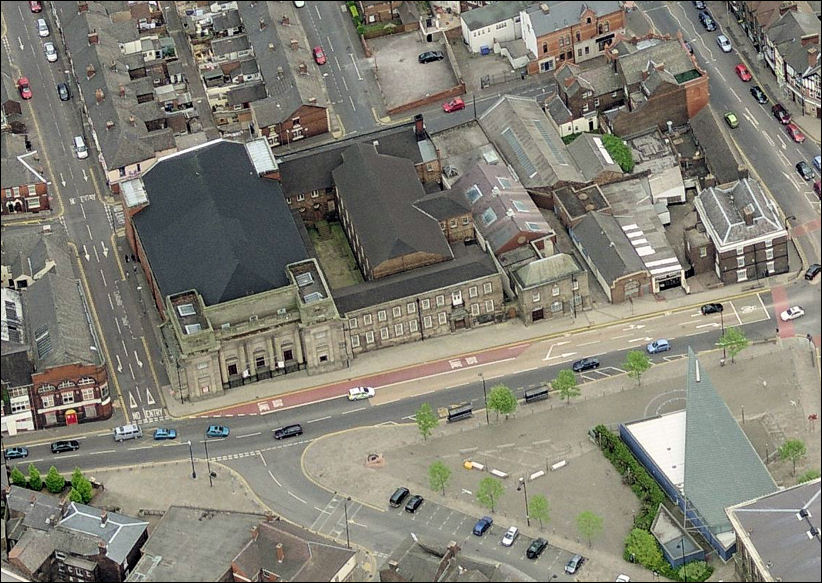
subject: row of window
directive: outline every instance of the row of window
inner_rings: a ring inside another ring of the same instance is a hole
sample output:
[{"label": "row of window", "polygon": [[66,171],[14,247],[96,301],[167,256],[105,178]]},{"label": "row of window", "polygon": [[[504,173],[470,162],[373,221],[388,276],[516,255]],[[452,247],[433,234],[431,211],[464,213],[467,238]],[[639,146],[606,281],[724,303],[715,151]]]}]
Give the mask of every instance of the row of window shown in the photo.
[{"label": "row of window", "polygon": [[[305,195],[301,193],[301,194],[296,195],[296,201],[301,202],[305,200]],[[311,198],[316,198],[320,197],[321,193],[318,191],[313,191],[311,194]],[[291,204],[291,201],[292,203],[291,197],[287,197],[286,200],[287,204]]]},{"label": "row of window", "polygon": [[[555,297],[560,295],[560,288],[557,284],[551,288],[551,296]],[[540,301],[540,291],[536,291],[532,293],[532,301],[536,303]],[[579,288],[579,282],[575,278],[572,282],[572,290],[577,291]]]},{"label": "row of window", "polygon": [[92,385],[96,384],[96,379],[89,377],[83,377],[76,382],[69,380],[64,380],[56,387],[50,384],[46,384],[42,385],[37,388],[37,393],[45,393],[61,389],[70,388],[77,386]]},{"label": "row of window", "polygon": [[[44,408],[56,406],[56,397],[60,397],[60,404],[75,404],[75,395],[74,391],[68,391],[66,392],[41,396],[42,405]],[[94,388],[86,388],[82,390],[82,402],[94,400],[95,399]]]}]

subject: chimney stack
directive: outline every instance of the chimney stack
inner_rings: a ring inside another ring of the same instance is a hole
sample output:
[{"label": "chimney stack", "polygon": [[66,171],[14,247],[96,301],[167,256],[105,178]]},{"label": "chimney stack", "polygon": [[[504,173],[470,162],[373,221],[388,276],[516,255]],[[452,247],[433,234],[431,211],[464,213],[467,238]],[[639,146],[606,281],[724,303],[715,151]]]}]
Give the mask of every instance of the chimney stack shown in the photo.
[{"label": "chimney stack", "polygon": [[124,85],[120,85],[119,88],[119,95],[121,98],[125,98],[126,94],[126,90]]},{"label": "chimney stack", "polygon": [[746,226],[752,226],[754,221],[753,222],[754,216],[754,208],[752,203],[748,203],[745,207],[742,208],[742,213],[744,221]]},{"label": "chimney stack", "polygon": [[99,40],[99,36],[96,30],[93,30],[89,32],[87,36],[89,45],[94,45],[98,44]]},{"label": "chimney stack", "polygon": [[107,546],[106,542],[102,539],[101,538],[98,542],[98,546],[99,554],[103,556],[107,554]]},{"label": "chimney stack", "polygon": [[284,560],[284,555],[283,544],[281,543],[277,543],[276,548],[275,546],[277,557],[277,562],[281,564]]},{"label": "chimney stack", "polygon": [[813,68],[816,64],[818,59],[818,51],[816,47],[811,47],[807,49],[808,61],[808,66]]},{"label": "chimney stack", "polygon": [[399,566],[397,561],[392,559],[388,561],[388,565],[389,569],[393,572],[398,572],[398,568]]},{"label": "chimney stack", "polygon": [[103,91],[102,88],[97,88],[95,92],[95,97],[96,101],[98,104],[102,102],[103,101],[105,96]]},{"label": "chimney stack", "polygon": [[414,116],[415,128],[415,135],[418,142],[423,140],[425,136],[425,130],[423,118],[423,114],[417,114]]},{"label": "chimney stack", "polygon": [[35,494],[31,494],[29,501],[31,506],[33,507],[35,504],[37,497],[36,498]]},{"label": "chimney stack", "polygon": [[108,514],[106,510],[101,511],[100,520],[100,527],[103,528],[106,526],[107,522]]},{"label": "chimney stack", "polygon": [[90,63],[87,67],[86,71],[87,79],[91,79],[94,76],[96,72],[94,66]]}]

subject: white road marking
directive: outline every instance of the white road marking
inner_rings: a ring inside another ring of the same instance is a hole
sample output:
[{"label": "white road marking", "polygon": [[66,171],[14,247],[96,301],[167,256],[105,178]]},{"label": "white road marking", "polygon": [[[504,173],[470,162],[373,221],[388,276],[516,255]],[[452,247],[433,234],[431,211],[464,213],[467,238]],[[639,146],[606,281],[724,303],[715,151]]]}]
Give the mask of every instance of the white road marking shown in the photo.
[{"label": "white road marking", "polygon": [[366,407],[360,407],[358,408],[345,411],[342,413],[343,415],[359,411],[366,409]]},{"label": "white road marking", "polygon": [[298,500],[305,504],[307,504],[307,502],[293,493],[289,491],[288,493],[293,497]]},{"label": "white road marking", "polygon": [[330,416],[327,416],[323,417],[307,421],[306,424],[311,423],[329,419],[332,417]]},{"label": "white road marking", "polygon": [[261,435],[262,432],[254,432],[256,433],[244,434],[240,435],[236,435],[236,438],[240,439],[241,438],[250,437],[254,436]]},{"label": "white road marking", "polygon": [[599,340],[595,340],[589,342],[583,343],[576,345],[579,347],[581,347],[593,344],[598,343],[601,341]]},{"label": "white road marking", "polygon": [[769,314],[767,309],[762,299],[761,294],[757,294],[757,296],[759,300],[763,310],[770,319],[770,314]]},{"label": "white road marking", "polygon": [[271,471],[270,469],[268,472],[273,481],[280,487],[282,487],[281,483],[280,483]]}]

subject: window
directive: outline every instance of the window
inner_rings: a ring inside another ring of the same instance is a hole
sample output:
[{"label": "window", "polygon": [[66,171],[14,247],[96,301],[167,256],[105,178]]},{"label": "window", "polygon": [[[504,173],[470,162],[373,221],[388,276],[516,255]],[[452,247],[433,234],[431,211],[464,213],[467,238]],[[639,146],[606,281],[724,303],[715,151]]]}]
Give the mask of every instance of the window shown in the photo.
[{"label": "window", "polygon": [[586,24],[591,24],[591,22],[592,22],[590,17],[587,17],[586,20]]},{"label": "window", "polygon": [[382,340],[387,340],[389,337],[389,331],[387,327],[384,327],[380,329],[380,336]]},{"label": "window", "polygon": [[44,395],[40,397],[42,401],[42,406],[45,408],[49,408],[54,406],[54,395]]},{"label": "window", "polygon": [[453,291],[452,292],[452,306],[455,306],[462,305],[463,301],[462,300],[462,294],[461,290],[455,290]]},{"label": "window", "polygon": [[737,280],[738,282],[742,282],[747,280],[747,270],[745,269],[739,269],[741,270],[737,270]]},{"label": "window", "polygon": [[773,248],[771,247],[766,247],[766,259],[770,260],[773,259]]},{"label": "window", "polygon": [[403,334],[403,323],[399,323],[394,325],[394,328],[395,336],[402,336]]},{"label": "window", "polygon": [[467,226],[468,225],[470,221],[468,217],[463,217],[462,220],[462,224],[463,226]]},{"label": "window", "polygon": [[485,294],[488,294],[492,292],[492,283],[490,282],[485,282],[483,285],[483,290]]},{"label": "window", "polygon": [[548,51],[548,47],[547,43],[544,42],[542,46],[542,50],[543,54],[547,53]]},{"label": "window", "polygon": [[455,218],[453,218],[449,220],[449,227],[454,228],[456,228],[458,225],[457,219]]},{"label": "window", "polygon": [[444,312],[440,312],[438,315],[438,323],[441,325],[445,325],[447,322],[447,314]]},{"label": "window", "polygon": [[413,302],[408,302],[406,308],[408,314],[412,314],[416,312],[416,304]]},{"label": "window", "polygon": [[89,401],[93,400],[95,396],[94,393],[94,389],[92,388],[86,388],[82,389],[82,400],[85,401]]},{"label": "window", "polygon": [[424,328],[431,328],[432,326],[432,320],[430,315],[426,315],[428,316],[425,316],[423,322],[424,324]]},{"label": "window", "polygon": [[583,105],[582,110],[583,112],[587,112],[589,110],[589,106],[588,102],[585,102]]},{"label": "window", "polygon": [[436,296],[436,304],[439,308],[440,307],[445,305],[444,295],[440,294],[441,295]]},{"label": "window", "polygon": [[579,42],[581,41],[581,36],[580,31],[576,31],[576,41]]},{"label": "window", "polygon": [[349,325],[351,329],[356,329],[358,326],[358,322],[357,318],[351,318],[349,321]]},{"label": "window", "polygon": [[297,197],[297,202],[306,200],[304,194],[298,194]]},{"label": "window", "polygon": [[429,309],[430,307],[430,299],[426,298],[421,301],[421,308],[424,309]]},{"label": "window", "polygon": [[371,325],[372,323],[372,315],[370,314],[365,314],[363,318],[364,320],[364,325]]},{"label": "window", "polygon": [[401,307],[399,306],[394,306],[392,310],[393,317],[396,318],[401,317],[402,313]]},{"label": "window", "polygon": [[353,348],[359,347],[360,345],[360,340],[359,335],[356,335],[356,334],[351,336],[351,344]]},{"label": "window", "polygon": [[374,332],[372,331],[367,331],[365,335],[367,345],[368,344],[373,344],[374,342]]},{"label": "window", "polygon": [[600,101],[599,98],[595,98],[594,101],[594,106],[597,107],[600,105]]},{"label": "window", "polygon": [[75,396],[73,391],[69,391],[67,392],[61,393],[62,401],[63,404],[70,404],[75,402]]},{"label": "window", "polygon": [[313,191],[311,194],[312,199],[313,198],[317,198],[319,197],[319,193],[317,191]]},{"label": "window", "polygon": [[24,401],[20,402],[16,401],[11,401],[10,405],[11,413],[13,414],[22,413],[26,411],[30,410],[28,402]]},{"label": "window", "polygon": [[378,321],[383,322],[387,319],[385,310],[379,310],[377,316],[378,314]]},{"label": "window", "polygon": [[526,222],[526,225],[529,230],[533,232],[539,232],[543,230],[540,224],[532,222]]},{"label": "window", "polygon": [[555,312],[554,313],[558,312],[562,310],[562,302],[560,301],[553,301],[550,307],[551,312]]},{"label": "window", "polygon": [[536,303],[540,301],[540,294],[538,291],[532,293],[532,302]]},{"label": "window", "polygon": [[418,324],[417,320],[412,320],[408,323],[409,325],[409,331],[410,333],[418,331]]},{"label": "window", "polygon": [[703,258],[707,256],[707,247],[701,247],[699,250],[699,257]]},{"label": "window", "polygon": [[75,386],[73,382],[69,380],[65,380],[61,382],[60,382],[58,386],[58,390],[59,389],[67,388]]},{"label": "window", "polygon": [[493,208],[489,207],[482,213],[481,218],[485,226],[488,226],[492,224],[497,220],[497,216]]},{"label": "window", "polygon": [[480,313],[480,306],[478,303],[475,303],[471,304],[471,314],[474,316],[478,316]]},{"label": "window", "polygon": [[610,25],[608,21],[605,21],[603,24],[604,32],[609,32],[610,30]]},{"label": "window", "polygon": [[773,274],[775,270],[775,265],[774,261],[768,261],[766,264],[767,273],[769,274]]},{"label": "window", "polygon": [[564,47],[565,43],[565,39],[564,37],[560,37],[559,40],[559,44],[560,48]]},{"label": "window", "polygon": [[584,48],[585,55],[588,55],[590,52],[590,47],[586,46]]},{"label": "window", "polygon": [[513,200],[512,203],[515,208],[518,212],[527,212],[531,209],[530,208],[527,204],[522,201],[518,200]]},{"label": "window", "polygon": [[469,289],[469,298],[473,298],[477,297],[478,293],[478,289],[477,286],[471,286]]},{"label": "window", "polygon": [[744,247],[737,247],[736,249],[736,253],[738,256],[744,254]]},{"label": "window", "polygon": [[486,300],[485,303],[485,308],[487,313],[492,313],[494,310],[494,304],[493,300]]},{"label": "window", "polygon": [[737,259],[737,267],[739,267],[740,268],[745,266],[745,260],[744,255],[742,256],[738,256]]},{"label": "window", "polygon": [[227,364],[227,369],[229,376],[233,376],[238,374],[238,367],[236,361],[231,363]]},{"label": "window", "polygon": [[575,279],[572,279],[572,289],[575,291],[579,289],[579,281]]},{"label": "window", "polygon": [[266,360],[265,353],[261,352],[257,352],[254,356],[255,363],[255,367],[265,367],[266,365]]},{"label": "window", "polygon": [[556,285],[552,287],[552,296],[556,297],[557,296],[559,295],[560,291],[560,290],[559,286],[556,286]]}]

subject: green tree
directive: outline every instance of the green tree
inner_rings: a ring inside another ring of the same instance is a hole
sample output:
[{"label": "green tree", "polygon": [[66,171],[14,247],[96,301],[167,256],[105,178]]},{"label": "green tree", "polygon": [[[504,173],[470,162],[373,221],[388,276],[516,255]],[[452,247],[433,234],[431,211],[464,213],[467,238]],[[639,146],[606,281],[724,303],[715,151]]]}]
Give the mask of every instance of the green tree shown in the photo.
[{"label": "green tree", "polygon": [[705,561],[691,561],[679,567],[676,572],[679,576],[679,580],[684,581],[706,581],[714,571]]},{"label": "green tree", "polygon": [[56,466],[51,466],[45,479],[45,484],[48,491],[54,494],[58,494],[62,492],[65,486],[66,479],[57,471]]},{"label": "green tree", "polygon": [[507,417],[516,410],[518,403],[514,394],[507,386],[500,384],[491,388],[488,397],[488,408],[496,412],[497,420],[501,412]]},{"label": "green tree", "polygon": [[84,499],[82,494],[76,489],[72,487],[69,494],[69,500],[73,502],[80,503],[84,503]]},{"label": "green tree", "polygon": [[41,475],[39,471],[33,464],[29,464],[28,468],[29,478],[29,488],[33,490],[38,491],[42,489],[43,483]]},{"label": "green tree", "polygon": [[661,571],[665,562],[659,544],[650,532],[643,529],[633,528],[626,539],[624,559],[628,561],[634,561],[644,566],[649,570],[657,572]]},{"label": "green tree", "polygon": [[10,479],[13,484],[22,487],[26,487],[27,481],[25,476],[19,468],[15,466],[12,470],[10,475]]},{"label": "green tree", "polygon": [[576,520],[578,529],[582,537],[587,539],[589,548],[591,547],[592,539],[599,535],[602,530],[603,524],[603,518],[590,511],[583,511],[577,516]]},{"label": "green tree", "polygon": [[429,403],[423,403],[416,412],[415,419],[419,430],[425,441],[431,434],[433,429],[438,425],[439,421],[438,417],[434,413]]},{"label": "green tree", "polygon": [[717,345],[718,347],[726,349],[734,363],[734,357],[745,348],[750,345],[750,341],[739,328],[733,327],[727,329],[723,335],[721,336]]},{"label": "green tree", "polygon": [[580,390],[577,386],[577,380],[573,371],[569,369],[563,369],[565,370],[560,370],[556,378],[551,383],[552,388],[558,391],[561,398],[566,398],[566,402],[569,403],[571,397],[579,396]]},{"label": "green tree", "polygon": [[444,496],[445,487],[450,478],[452,471],[441,461],[436,459],[429,467],[429,482],[432,490],[441,490]]},{"label": "green tree", "polygon": [[484,506],[488,507],[493,513],[496,505],[504,492],[504,485],[498,480],[491,477],[485,477],[480,481],[476,496],[478,501]]},{"label": "green tree", "polygon": [[544,495],[539,494],[532,496],[529,502],[529,511],[530,517],[539,520],[541,531],[543,528],[543,523],[547,523],[550,519],[550,507],[548,502]]},{"label": "green tree", "polygon": [[806,447],[803,441],[798,439],[789,439],[779,449],[779,456],[781,460],[788,460],[792,461],[793,467],[792,475],[795,476],[796,464],[797,460],[805,457],[807,453]]},{"label": "green tree", "polygon": [[641,375],[650,368],[651,364],[650,358],[642,351],[632,350],[627,353],[624,365],[625,368],[629,377],[634,378],[637,382],[637,384],[641,384]]},{"label": "green tree", "polygon": [[604,134],[600,136],[604,146],[613,159],[621,168],[625,173],[629,173],[633,170],[635,163],[630,148],[618,137],[611,134]]},{"label": "green tree", "polygon": [[814,480],[820,477],[820,471],[817,469],[810,469],[800,475],[797,479],[797,483],[803,483]]},{"label": "green tree", "polygon": [[75,468],[74,473],[73,471],[71,482],[72,486],[72,490],[76,490],[82,499],[81,503],[87,503],[92,499],[93,491],[92,486],[90,482],[82,473],[79,468]]}]

